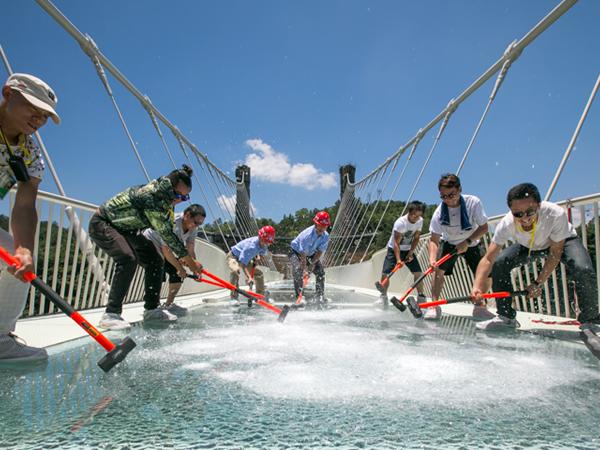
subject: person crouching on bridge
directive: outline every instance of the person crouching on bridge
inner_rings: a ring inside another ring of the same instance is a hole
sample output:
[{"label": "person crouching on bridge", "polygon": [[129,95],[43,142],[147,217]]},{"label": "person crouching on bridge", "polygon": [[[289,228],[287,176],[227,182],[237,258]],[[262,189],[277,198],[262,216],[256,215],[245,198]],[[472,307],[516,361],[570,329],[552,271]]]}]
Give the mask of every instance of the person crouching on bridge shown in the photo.
[{"label": "person crouching on bridge", "polygon": [[[537,187],[530,183],[522,183],[511,188],[507,195],[507,203],[510,210],[496,227],[494,235],[486,253],[479,264],[471,294],[477,299],[488,290],[484,282],[491,271],[494,291],[512,291],[511,270],[538,259],[545,258],[544,265],[535,280],[527,288],[529,298],[536,298],[542,294],[542,286],[550,277],[561,261],[565,264],[568,277],[575,283],[575,289],[580,309],[577,319],[584,327],[593,327],[593,323],[600,323],[596,275],[591,259],[562,207],[550,202],[542,201]],[[512,297],[496,299],[498,316],[476,325],[478,329],[489,330],[516,328],[520,326],[516,318],[516,312],[512,305]],[[515,243],[503,249],[509,240]]]},{"label": "person crouching on bridge", "polygon": [[[264,277],[261,270],[256,267],[257,262],[256,260],[266,254],[269,246],[274,242],[276,232],[274,227],[267,225],[258,230],[258,236],[251,237],[243,240],[236,244],[227,255],[227,261],[230,272],[230,283],[239,288],[239,284],[240,270],[244,272],[248,284],[255,284],[257,294],[265,295]],[[231,290],[231,302],[232,306],[240,306],[237,292]]]},{"label": "person crouching on bridge", "polygon": [[[170,313],[178,317],[182,317],[188,314],[188,309],[178,305],[174,302],[176,296],[180,289],[183,282],[187,276],[187,272],[157,231],[151,228],[143,230],[143,235],[153,243],[159,253],[164,259],[164,275],[169,275],[169,284],[166,302],[161,307]],[[197,234],[198,227],[202,225],[206,217],[206,212],[204,207],[198,204],[192,204],[185,209],[183,213],[175,213],[173,230],[179,239],[185,246],[189,256],[196,260],[195,247],[195,241]]]},{"label": "person crouching on bridge", "polygon": [[0,362],[9,362],[14,363],[44,361],[49,357],[45,349],[28,346],[18,340],[14,332],[17,320],[21,315],[26,304],[30,285],[24,277],[27,272],[35,272],[32,254],[34,247],[37,223],[36,200],[44,169],[44,164],[40,149],[31,136],[35,132],[46,124],[48,118],[52,118],[55,124],[60,124],[60,119],[55,110],[57,98],[53,90],[43,81],[31,75],[17,73],[10,76],[2,88],[2,97],[0,103],[0,199],[4,198],[12,187],[16,185],[15,202],[11,212],[10,226],[13,236],[3,229],[0,229],[0,244],[20,262],[21,268],[17,270],[13,267],[3,268],[0,274]]},{"label": "person crouching on bridge", "polygon": [[122,329],[130,326],[121,316],[123,303],[139,263],[145,269],[144,322],[166,322],[175,321],[178,317],[159,307],[159,298],[163,275],[163,261],[152,242],[141,233],[142,229],[151,228],[156,230],[162,239],[183,265],[187,266],[196,275],[201,275],[202,267],[188,252],[185,246],[173,230],[174,213],[173,205],[188,200],[192,187],[191,177],[192,169],[185,164],[182,169],[172,171],[167,175],[151,181],[145,185],[131,187],[103,203],[89,221],[89,235],[93,242],[115,261],[115,271],[112,281],[106,310],[98,325],[106,329]]},{"label": "person crouching on bridge", "polygon": [[[409,203],[407,209],[408,213],[397,219],[394,223],[392,232],[387,247],[387,251],[383,265],[381,278],[378,288],[381,287],[381,296],[374,304],[379,305],[388,306],[388,301],[387,292],[389,284],[388,280],[393,270],[398,263],[403,262],[413,275],[415,280],[420,276],[422,271],[419,262],[414,256],[414,252],[418,244],[423,224],[423,215],[425,211],[425,206],[422,202],[416,201]],[[422,282],[417,287],[420,302],[426,301],[422,289]]]},{"label": "person crouching on bridge", "polygon": [[[314,225],[303,230],[291,243],[290,260],[292,267],[294,287],[297,298],[303,289],[303,279],[309,276],[311,272],[315,274],[316,278],[316,295],[315,304],[323,306],[327,302],[324,296],[325,274],[321,261],[321,258],[328,246],[329,236],[327,229],[330,225],[330,217],[328,212],[324,211],[319,211],[313,219]],[[304,297],[301,304],[306,304]]]},{"label": "person crouching on bridge", "polygon": [[[430,223],[429,259],[431,264],[450,253],[455,252],[455,256],[451,258],[434,270],[434,279],[432,289],[432,294],[434,301],[438,299],[442,291],[445,275],[451,275],[459,255],[463,256],[468,266],[474,274],[485,251],[480,240],[488,231],[488,219],[485,213],[481,200],[473,195],[463,195],[460,180],[456,175],[448,173],[442,175],[438,183],[438,189],[442,202],[435,210]],[[477,300],[472,313],[473,319],[478,320],[490,319],[493,315],[485,306],[482,300]],[[424,316],[425,319],[438,319],[442,315],[440,306],[433,308],[428,308]]]}]

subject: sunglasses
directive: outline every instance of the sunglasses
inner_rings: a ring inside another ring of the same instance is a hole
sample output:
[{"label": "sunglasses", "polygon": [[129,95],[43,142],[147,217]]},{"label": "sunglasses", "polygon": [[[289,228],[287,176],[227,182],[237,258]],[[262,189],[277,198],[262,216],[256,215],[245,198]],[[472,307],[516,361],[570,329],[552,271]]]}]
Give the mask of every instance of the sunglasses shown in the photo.
[{"label": "sunglasses", "polygon": [[190,195],[188,194],[182,194],[175,192],[175,200],[186,201],[187,201],[190,199]]},{"label": "sunglasses", "polygon": [[445,194],[440,195],[440,199],[444,200],[447,199],[453,199],[459,195],[459,193],[457,192],[453,192],[455,193]]},{"label": "sunglasses", "polygon": [[530,208],[525,211],[521,211],[515,212],[511,211],[512,215],[516,218],[531,217],[537,214],[537,208]]}]

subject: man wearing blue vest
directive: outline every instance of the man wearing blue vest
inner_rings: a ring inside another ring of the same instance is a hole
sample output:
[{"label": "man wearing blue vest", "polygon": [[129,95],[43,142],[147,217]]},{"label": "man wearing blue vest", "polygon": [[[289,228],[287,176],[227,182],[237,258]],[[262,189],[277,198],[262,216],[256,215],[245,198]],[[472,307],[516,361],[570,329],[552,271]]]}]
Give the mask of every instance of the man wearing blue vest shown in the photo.
[{"label": "man wearing blue vest", "polygon": [[[227,261],[230,272],[230,283],[239,288],[239,283],[240,271],[244,272],[247,282],[253,285],[256,281],[256,292],[261,295],[265,295],[264,277],[262,271],[256,267],[256,260],[266,254],[269,246],[274,242],[276,232],[274,227],[267,225],[258,230],[258,235],[241,241],[231,248],[230,252],[227,256]],[[240,306],[237,292],[231,291],[231,306]],[[254,263],[254,270],[251,270]]]},{"label": "man wearing blue vest", "polygon": [[[313,219],[313,225],[302,231],[291,243],[291,249],[290,260],[292,267],[294,286],[296,297],[299,296],[303,286],[303,278],[313,272],[316,277],[316,295],[315,304],[323,306],[326,302],[324,294],[325,273],[320,259],[327,249],[330,234],[326,231],[330,224],[330,215],[325,211],[319,211]],[[306,303],[303,298],[301,305]]]}]

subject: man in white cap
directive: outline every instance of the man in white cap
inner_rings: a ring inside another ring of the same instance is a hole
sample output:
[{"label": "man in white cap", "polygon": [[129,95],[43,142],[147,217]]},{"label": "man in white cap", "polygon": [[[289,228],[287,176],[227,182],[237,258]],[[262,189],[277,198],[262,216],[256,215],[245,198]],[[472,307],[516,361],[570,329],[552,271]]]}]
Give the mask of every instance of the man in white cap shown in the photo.
[{"label": "man in white cap", "polygon": [[26,272],[35,270],[32,256],[35,232],[37,224],[36,199],[44,168],[44,164],[40,150],[31,137],[33,133],[46,124],[49,117],[58,125],[61,121],[55,110],[57,99],[52,89],[43,81],[31,75],[18,73],[10,76],[2,88],[2,98],[0,102],[0,198],[6,197],[10,189],[16,185],[16,195],[10,222],[12,237],[5,229],[0,229],[0,245],[15,255],[22,265],[19,269],[2,265],[0,276],[0,362],[28,362],[47,360],[47,354],[44,349],[27,346],[13,335],[16,322],[23,311],[30,285],[23,279]]}]

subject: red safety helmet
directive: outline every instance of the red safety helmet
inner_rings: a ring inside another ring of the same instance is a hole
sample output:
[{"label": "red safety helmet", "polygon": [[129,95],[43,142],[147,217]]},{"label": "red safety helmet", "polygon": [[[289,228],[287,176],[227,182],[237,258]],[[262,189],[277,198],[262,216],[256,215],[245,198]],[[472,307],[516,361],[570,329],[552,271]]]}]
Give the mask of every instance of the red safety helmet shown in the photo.
[{"label": "red safety helmet", "polygon": [[275,239],[275,228],[269,225],[265,226],[264,226],[258,230],[258,236],[264,241],[269,244],[273,243]]},{"label": "red safety helmet", "polygon": [[313,219],[313,222],[317,225],[328,227],[330,224],[330,217],[328,212],[324,211],[321,211],[317,213]]}]

